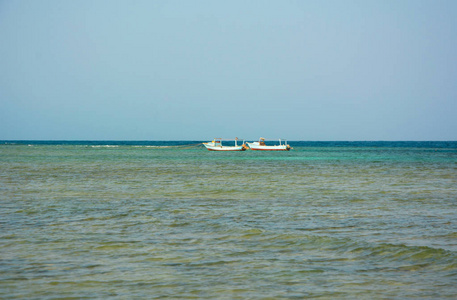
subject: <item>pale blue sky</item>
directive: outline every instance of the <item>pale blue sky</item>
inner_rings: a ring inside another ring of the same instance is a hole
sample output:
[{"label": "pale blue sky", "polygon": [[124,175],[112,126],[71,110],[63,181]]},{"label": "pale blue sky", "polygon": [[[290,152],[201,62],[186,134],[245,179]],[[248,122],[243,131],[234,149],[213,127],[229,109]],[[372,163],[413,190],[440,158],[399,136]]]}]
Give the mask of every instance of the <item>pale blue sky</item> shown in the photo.
[{"label": "pale blue sky", "polygon": [[293,140],[457,140],[457,1],[384,0],[336,1],[171,1],[92,1],[32,0],[0,1],[0,139],[133,140],[205,140],[215,137],[256,139],[260,136]]}]

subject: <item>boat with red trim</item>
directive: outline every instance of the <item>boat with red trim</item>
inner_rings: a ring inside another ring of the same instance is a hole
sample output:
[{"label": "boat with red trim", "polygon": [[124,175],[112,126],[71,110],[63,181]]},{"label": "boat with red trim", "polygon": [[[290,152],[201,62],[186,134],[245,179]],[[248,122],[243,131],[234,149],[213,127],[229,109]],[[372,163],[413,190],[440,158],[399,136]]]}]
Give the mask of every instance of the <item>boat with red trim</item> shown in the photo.
[{"label": "boat with red trim", "polygon": [[288,151],[292,148],[290,146],[285,139],[279,139],[279,145],[268,145],[264,142],[269,141],[264,138],[260,138],[258,142],[247,143],[247,144],[251,150],[273,151]]}]

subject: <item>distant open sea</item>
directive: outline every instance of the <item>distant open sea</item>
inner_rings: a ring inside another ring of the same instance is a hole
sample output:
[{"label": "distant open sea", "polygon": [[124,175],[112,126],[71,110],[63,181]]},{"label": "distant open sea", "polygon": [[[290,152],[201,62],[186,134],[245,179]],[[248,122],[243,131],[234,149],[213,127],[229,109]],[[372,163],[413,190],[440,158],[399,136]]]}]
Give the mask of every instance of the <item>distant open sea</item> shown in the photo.
[{"label": "distant open sea", "polygon": [[0,299],[218,299],[457,299],[457,142],[288,142],[294,149],[287,152],[246,151],[242,152],[208,152],[199,141],[0,141]]}]

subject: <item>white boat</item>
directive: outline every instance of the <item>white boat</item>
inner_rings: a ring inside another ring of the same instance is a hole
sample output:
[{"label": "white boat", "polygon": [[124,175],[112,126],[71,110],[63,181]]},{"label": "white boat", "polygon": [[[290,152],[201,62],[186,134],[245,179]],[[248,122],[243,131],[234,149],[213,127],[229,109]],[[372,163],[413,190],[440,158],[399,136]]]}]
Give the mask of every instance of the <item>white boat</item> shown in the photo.
[{"label": "white boat", "polygon": [[279,145],[266,145],[265,141],[267,141],[263,138],[260,138],[258,142],[247,143],[250,149],[253,150],[273,151],[288,151],[292,148],[288,145],[286,140],[280,139],[279,140]]},{"label": "white boat", "polygon": [[218,138],[214,138],[212,142],[207,142],[202,144],[209,150],[212,151],[244,151],[249,148],[246,145],[244,140],[243,139],[242,145],[238,145],[238,138],[235,138],[234,142],[234,146],[226,145],[222,145],[222,141],[234,141],[232,140]]}]

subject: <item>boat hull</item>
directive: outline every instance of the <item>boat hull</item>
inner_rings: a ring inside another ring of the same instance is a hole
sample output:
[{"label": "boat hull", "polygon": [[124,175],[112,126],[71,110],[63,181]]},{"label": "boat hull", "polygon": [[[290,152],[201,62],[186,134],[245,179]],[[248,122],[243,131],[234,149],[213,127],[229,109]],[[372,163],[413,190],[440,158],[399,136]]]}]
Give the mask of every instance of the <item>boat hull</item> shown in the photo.
[{"label": "boat hull", "polygon": [[246,147],[242,145],[243,146],[221,146],[217,145],[217,146],[208,145],[205,143],[203,143],[206,148],[210,151],[245,151],[246,149]]},{"label": "boat hull", "polygon": [[248,144],[250,149],[256,151],[288,151],[290,150],[290,146],[286,145],[276,146],[267,146],[255,145],[251,145],[249,142]]}]

